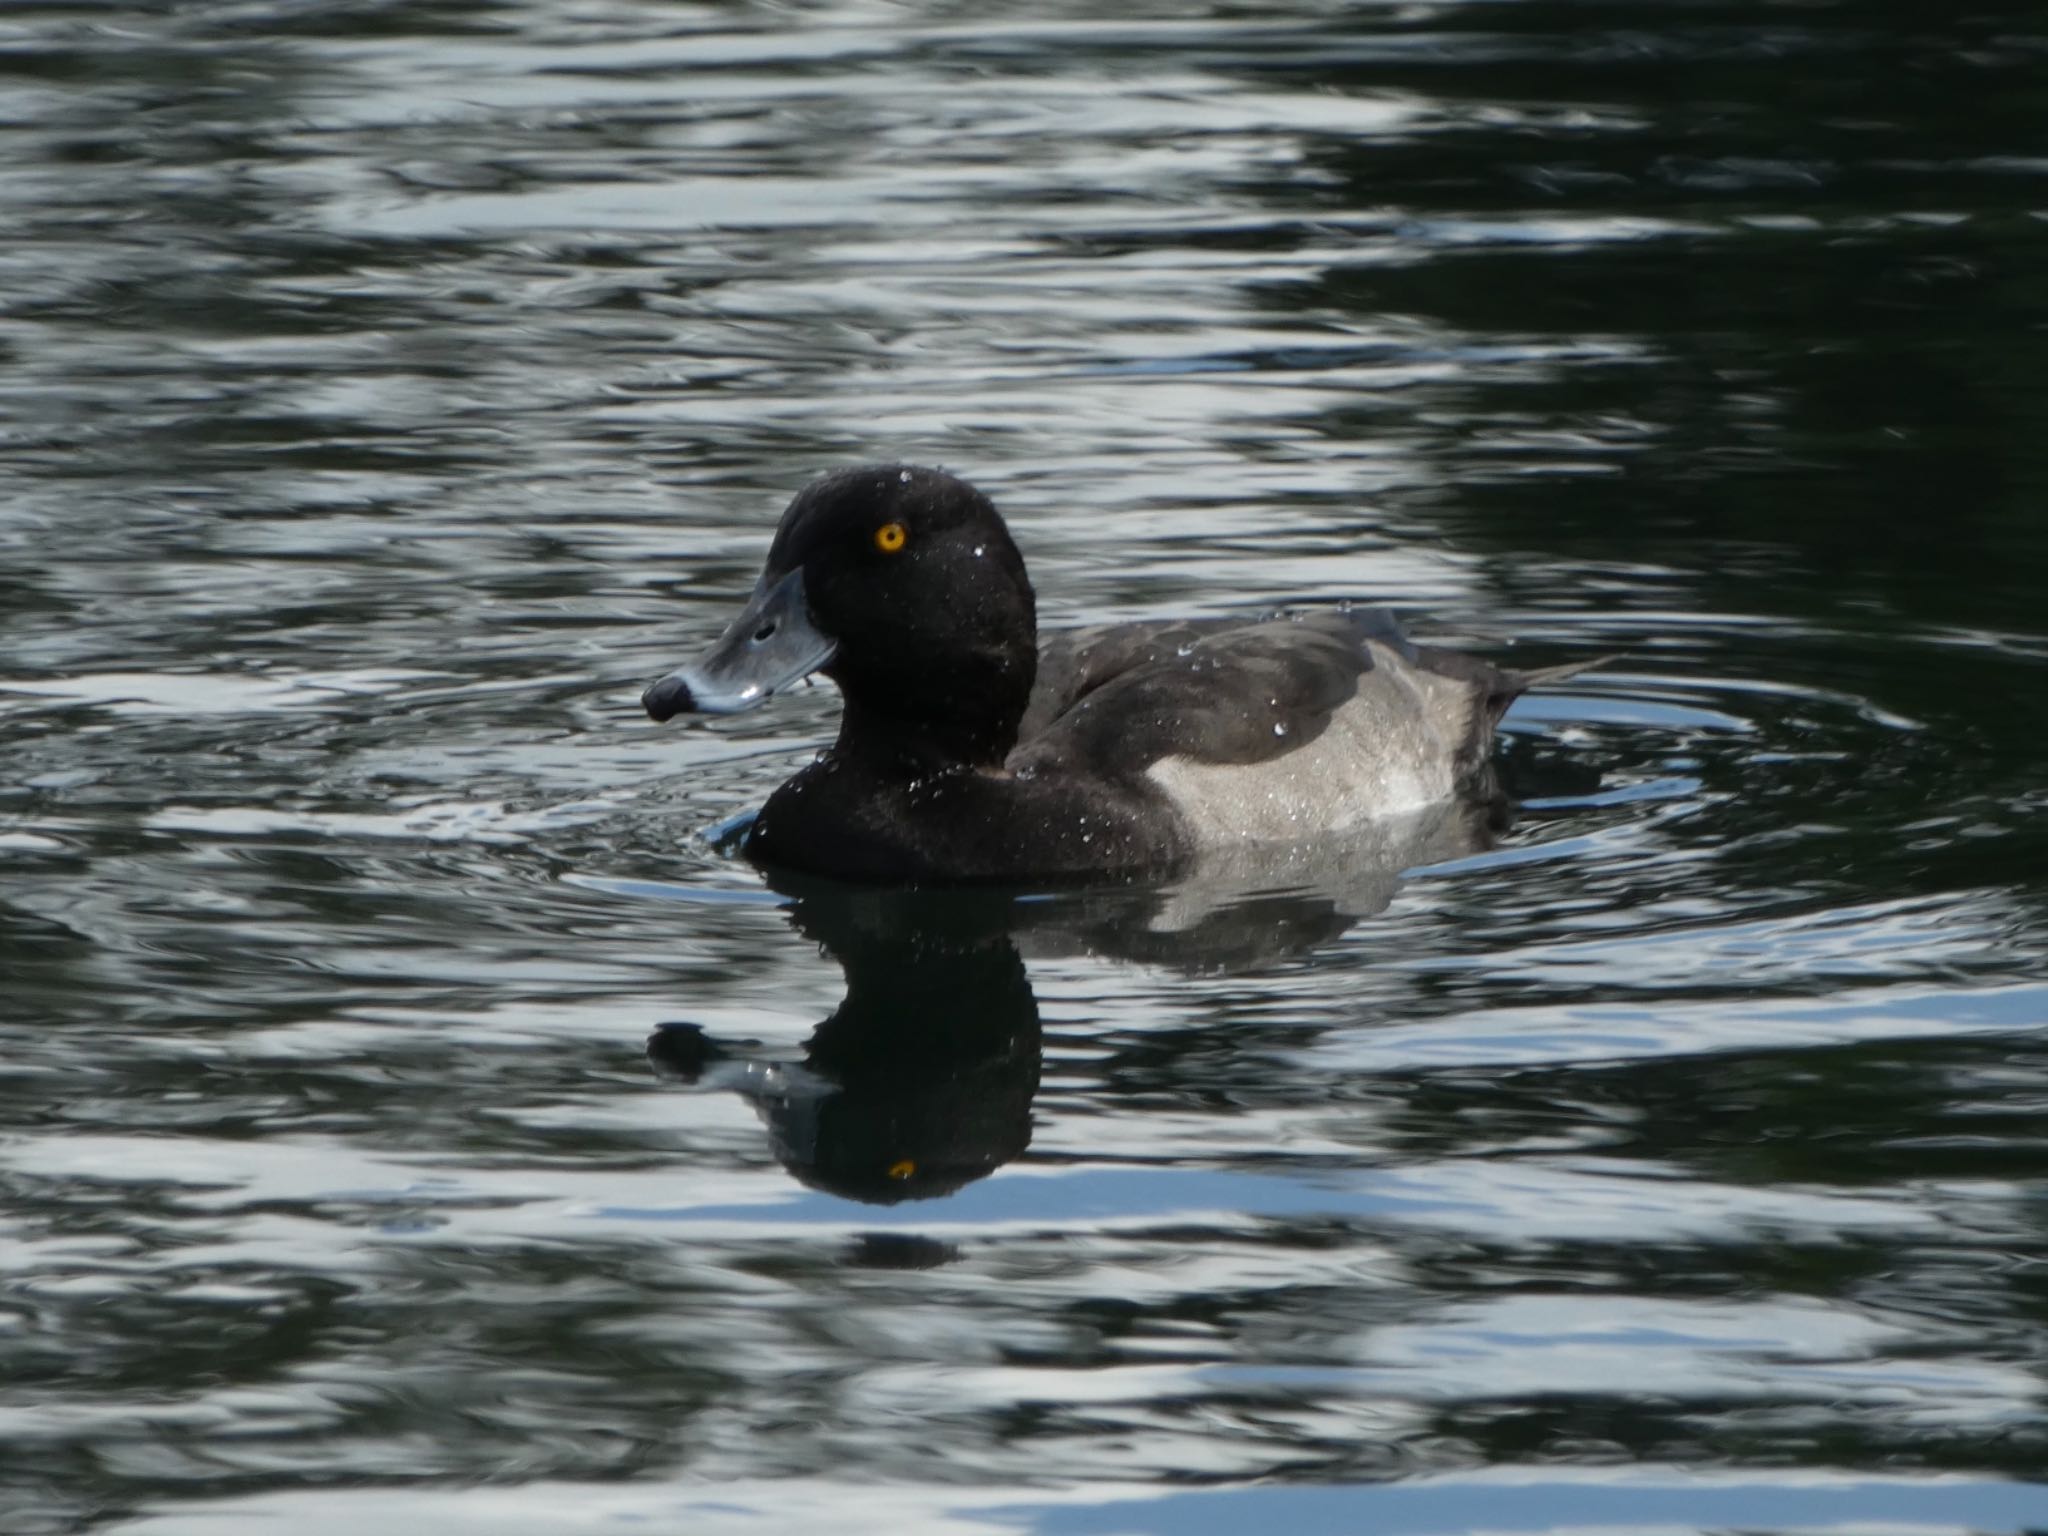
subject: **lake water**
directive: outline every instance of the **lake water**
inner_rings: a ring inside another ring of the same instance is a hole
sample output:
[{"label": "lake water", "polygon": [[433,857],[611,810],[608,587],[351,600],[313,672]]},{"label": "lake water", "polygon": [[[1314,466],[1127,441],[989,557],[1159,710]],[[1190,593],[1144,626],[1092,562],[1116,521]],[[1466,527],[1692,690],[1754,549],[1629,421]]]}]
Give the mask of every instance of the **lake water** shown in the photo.
[{"label": "lake water", "polygon": [[[1462,3],[1098,8],[1075,4],[51,3],[0,11],[0,1516],[10,1534],[874,1530],[912,1533],[2001,1532],[2048,1529],[2048,157],[2048,19],[2036,5]],[[1028,898],[776,890],[705,835],[755,805],[833,732],[828,686],[729,721],[647,722],[638,689],[712,636],[749,585],[786,497],[822,469],[885,457],[954,467],[1008,512],[1052,624],[1372,598],[1508,662],[1620,661],[1516,707],[1499,755],[1523,809],[1493,847],[1425,846],[1277,890],[1175,888]]]}]

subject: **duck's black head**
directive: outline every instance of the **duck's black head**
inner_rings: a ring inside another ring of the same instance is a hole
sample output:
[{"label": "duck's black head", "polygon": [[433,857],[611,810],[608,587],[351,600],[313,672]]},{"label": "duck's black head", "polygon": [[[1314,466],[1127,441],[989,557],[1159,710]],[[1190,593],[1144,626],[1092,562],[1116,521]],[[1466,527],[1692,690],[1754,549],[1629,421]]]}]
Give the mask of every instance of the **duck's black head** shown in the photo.
[{"label": "duck's black head", "polygon": [[814,671],[835,679],[846,697],[842,747],[859,740],[970,763],[997,763],[1013,744],[1036,666],[1035,603],[1021,557],[993,503],[966,482],[938,470],[886,464],[838,471],[804,488],[784,512],[753,595],[708,654],[648,687],[642,702],[657,721],[685,711],[724,713],[747,709]]}]

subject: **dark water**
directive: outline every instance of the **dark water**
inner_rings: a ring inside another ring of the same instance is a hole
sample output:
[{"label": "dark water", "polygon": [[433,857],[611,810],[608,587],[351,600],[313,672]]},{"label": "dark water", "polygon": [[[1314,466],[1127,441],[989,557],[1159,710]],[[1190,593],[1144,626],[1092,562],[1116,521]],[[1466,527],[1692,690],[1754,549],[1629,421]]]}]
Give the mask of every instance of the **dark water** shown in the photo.
[{"label": "dark water", "polygon": [[[2048,773],[2048,21],[2037,6],[1467,4],[1280,8],[672,5],[15,4],[0,17],[0,1525],[11,1533],[870,1529],[897,1532],[2015,1531],[2048,1528]],[[1054,623],[1373,596],[1513,660],[1626,659],[1514,713],[1502,764],[1528,805],[1496,849],[1254,895],[1199,887],[1017,903],[811,892],[794,906],[698,836],[758,800],[833,729],[829,689],[729,722],[651,727],[637,689],[719,627],[787,494],[821,468],[880,456],[955,466],[1009,511]]]}]

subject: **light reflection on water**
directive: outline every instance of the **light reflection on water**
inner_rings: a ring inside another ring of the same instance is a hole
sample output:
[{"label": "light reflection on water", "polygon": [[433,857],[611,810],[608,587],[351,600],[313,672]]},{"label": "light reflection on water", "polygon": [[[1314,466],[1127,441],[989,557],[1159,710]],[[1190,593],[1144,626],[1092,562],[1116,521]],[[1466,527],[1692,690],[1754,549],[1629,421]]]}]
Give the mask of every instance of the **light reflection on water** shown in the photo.
[{"label": "light reflection on water", "polygon": [[[2017,5],[1900,23],[1876,6],[1624,16],[1524,2],[1410,11],[1303,5],[1261,16],[594,5],[134,9],[54,5],[2,19],[0,453],[0,1523],[12,1530],[549,1530],[613,1519],[724,1529],[1046,1530],[2019,1530],[2044,1525],[2040,732],[2047,489],[2038,303],[2040,17]],[[774,893],[716,839],[833,729],[829,688],[727,721],[656,731],[636,694],[748,589],[780,503],[817,469],[873,456],[947,463],[1006,508],[1053,624],[1369,598],[1509,660],[1624,659],[1515,709],[1501,759],[1523,812],[1497,847],[1416,852],[1410,874],[972,902]]]}]

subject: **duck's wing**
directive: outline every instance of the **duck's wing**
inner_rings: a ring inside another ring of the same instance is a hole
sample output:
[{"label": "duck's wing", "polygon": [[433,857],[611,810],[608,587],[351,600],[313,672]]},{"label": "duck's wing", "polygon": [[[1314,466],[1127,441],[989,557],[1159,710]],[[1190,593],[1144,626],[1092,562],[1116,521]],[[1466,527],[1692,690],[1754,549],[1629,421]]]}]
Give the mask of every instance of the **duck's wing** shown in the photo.
[{"label": "duck's wing", "polygon": [[1020,743],[1033,740],[1087,696],[1130,671],[1182,656],[1203,639],[1242,625],[1243,620],[1227,619],[1146,621],[1094,626],[1055,633],[1041,644],[1034,686],[1018,731]]},{"label": "duck's wing", "polygon": [[1494,723],[1520,691],[1560,673],[1512,673],[1465,654],[1414,645],[1383,610],[1336,610],[1250,623],[1223,621],[1184,631],[1171,641],[1169,627],[1104,648],[1101,638],[1078,647],[1077,675],[1101,680],[1068,695],[1068,706],[1019,743],[1008,764],[1016,772],[1034,774],[1075,772],[1160,794],[1176,807],[1197,846],[1317,837],[1484,787]]},{"label": "duck's wing", "polygon": [[1055,751],[1101,767],[1107,754],[1134,768],[1174,754],[1207,763],[1259,763],[1300,749],[1326,729],[1335,710],[1358,695],[1361,679],[1392,669],[1438,677],[1467,697],[1483,696],[1498,673],[1475,659],[1444,652],[1445,666],[1411,643],[1383,610],[1347,609],[1250,621],[1227,619],[1104,627],[1055,638],[1040,665],[1051,664],[1020,730],[1019,754],[1027,758]]},{"label": "duck's wing", "polygon": [[[1266,632],[1283,625],[1295,629],[1326,630],[1359,645],[1376,640],[1408,660],[1430,653],[1410,642],[1391,613],[1381,608],[1347,606],[1308,614],[1280,613],[1258,618],[1230,617],[1129,622],[1056,632],[1042,642],[1035,682],[1019,731],[1019,742],[1031,741],[1090,694],[1134,671],[1187,659],[1196,646],[1230,634]],[[1452,668],[1468,660],[1455,652],[1443,652]],[[1202,671],[1211,671],[1222,656],[1205,656]]]}]

